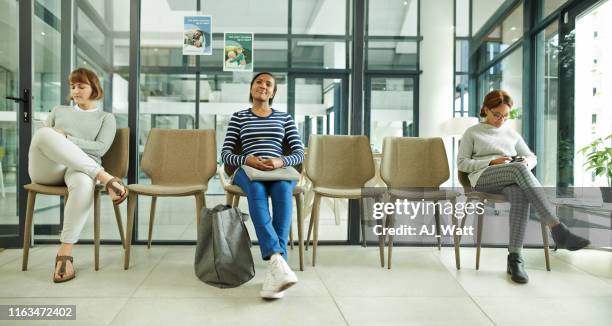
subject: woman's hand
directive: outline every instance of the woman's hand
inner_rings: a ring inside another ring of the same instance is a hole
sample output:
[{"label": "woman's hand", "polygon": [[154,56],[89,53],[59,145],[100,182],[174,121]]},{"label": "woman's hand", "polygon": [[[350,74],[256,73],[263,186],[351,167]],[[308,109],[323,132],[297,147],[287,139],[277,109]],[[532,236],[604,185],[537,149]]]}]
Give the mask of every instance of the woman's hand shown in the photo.
[{"label": "woman's hand", "polygon": [[266,171],[268,170],[272,170],[275,168],[269,163],[267,162],[270,160],[265,160],[255,156],[249,155],[251,156],[247,156],[247,160],[246,158],[245,164],[249,166],[257,169]]},{"label": "woman's hand", "polygon": [[271,158],[263,161],[267,161],[266,163],[271,166],[275,169],[284,167],[284,161],[280,158]]},{"label": "woman's hand", "polygon": [[490,161],[489,165],[493,165],[504,164],[508,163],[513,159],[510,157],[506,156],[502,156]]}]

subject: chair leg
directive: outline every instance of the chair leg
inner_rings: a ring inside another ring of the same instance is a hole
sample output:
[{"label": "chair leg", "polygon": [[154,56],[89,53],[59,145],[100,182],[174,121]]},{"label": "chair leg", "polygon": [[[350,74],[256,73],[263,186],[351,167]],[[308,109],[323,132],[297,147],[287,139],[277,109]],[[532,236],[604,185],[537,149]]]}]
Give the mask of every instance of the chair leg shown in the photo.
[{"label": "chair leg", "polygon": [[476,259],[476,270],[480,269],[479,268],[480,257],[481,245],[482,235],[483,223],[483,219],[484,213],[478,215],[477,230],[477,238]]},{"label": "chair leg", "polygon": [[546,228],[546,224],[542,222],[541,224],[541,228],[543,241],[543,248],[544,250],[546,267],[547,271],[551,271],[550,265],[549,252],[549,248],[548,233]]},{"label": "chair leg", "polygon": [[27,204],[25,225],[24,230],[23,250],[22,265],[22,271],[26,271],[28,266],[29,252],[30,244],[32,236],[32,228],[34,208],[35,206],[36,192],[28,191]]},{"label": "chair leg", "polygon": [[233,199],[232,207],[237,207],[239,206],[240,198],[242,196],[236,195],[235,196],[234,194]]},{"label": "chair leg", "polygon": [[134,224],[134,216],[137,197],[136,193],[130,192],[128,195],[128,204],[127,221],[126,240],[125,244],[124,265],[124,269],[126,270],[129,268],[130,254],[132,237]]},{"label": "chair leg", "polygon": [[[461,229],[463,230],[465,226],[467,218],[467,213],[466,215],[467,210],[465,208],[464,211],[463,218],[461,220]],[[458,238],[459,245],[461,242],[462,235],[459,235]]]},{"label": "chair leg", "polygon": [[205,195],[202,191],[202,193],[198,193],[195,195],[196,203],[196,223],[199,227],[202,214],[202,209],[206,207],[205,200]]},{"label": "chair leg", "polygon": [[289,233],[289,241],[290,249],[293,250],[294,248],[293,227],[293,222],[291,222]]},{"label": "chair leg", "polygon": [[454,247],[455,255],[456,269],[459,270],[460,268],[460,242],[459,237],[456,230],[459,226],[459,222],[456,216],[455,211],[456,203],[456,199],[453,199],[449,202],[451,202],[452,206],[451,216],[452,222],[455,227],[455,231],[453,235]]},{"label": "chair leg", "polygon": [[310,242],[312,231],[314,227],[314,220],[312,217],[312,207],[314,207],[314,202],[313,200],[313,205],[311,208],[311,217],[309,222],[309,226],[307,234],[307,236],[305,244],[305,250],[308,250],[308,247]]},{"label": "chair leg", "polygon": [[154,222],[156,206],[157,196],[153,196],[151,197],[150,218],[148,232],[148,237],[147,248],[150,249],[152,240],[152,234]]},{"label": "chair leg", "polygon": [[123,249],[125,249],[125,234],[123,226],[121,212],[119,206],[115,205],[112,205],[113,207],[116,220],[118,228]]},{"label": "chair leg", "polygon": [[98,271],[99,269],[99,261],[100,239],[100,196],[100,191],[96,189],[94,192],[94,246],[95,270]]},{"label": "chair leg", "polygon": [[440,216],[440,212],[438,206],[436,205],[435,204],[437,204],[437,201],[434,201],[434,218],[435,216],[436,233],[437,245],[439,252],[441,249],[441,235]]},{"label": "chair leg", "polygon": [[303,229],[303,200],[304,202],[303,194],[294,195],[296,200],[297,217],[298,239],[299,257],[300,271],[304,271],[304,252]]},{"label": "chair leg", "polygon": [[[392,255],[394,236],[392,235],[388,235],[388,249],[387,265],[388,269],[392,269]],[[393,215],[388,215],[386,221],[386,227],[389,229],[394,227],[395,220],[394,222],[395,215],[391,214]]]},{"label": "chair leg", "polygon": [[[366,248],[367,247],[366,240],[366,233],[364,220],[364,216],[360,216],[361,237],[362,241],[362,247]],[[363,201],[361,197],[359,200],[359,204],[360,210],[363,210]]]},{"label": "chair leg", "polygon": [[[384,252],[384,236],[381,231],[381,234],[378,236],[379,240],[379,254],[381,266],[381,268],[384,268],[385,263]],[[383,225],[382,219],[376,219],[377,225],[380,225],[382,231],[382,223]]]},{"label": "chair leg", "polygon": [[316,263],[316,255],[318,239],[319,223],[320,204],[321,200],[321,194],[315,194],[312,211],[310,219],[314,221],[313,230],[313,244],[312,263],[313,268]]}]

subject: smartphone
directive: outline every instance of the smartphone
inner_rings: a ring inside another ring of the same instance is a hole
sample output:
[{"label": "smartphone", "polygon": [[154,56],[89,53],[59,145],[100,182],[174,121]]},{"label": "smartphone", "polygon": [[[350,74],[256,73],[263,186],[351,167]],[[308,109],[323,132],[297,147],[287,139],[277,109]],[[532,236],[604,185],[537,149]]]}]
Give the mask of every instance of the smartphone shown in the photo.
[{"label": "smartphone", "polygon": [[510,163],[517,162],[522,162],[526,159],[522,156],[511,156],[511,160]]}]

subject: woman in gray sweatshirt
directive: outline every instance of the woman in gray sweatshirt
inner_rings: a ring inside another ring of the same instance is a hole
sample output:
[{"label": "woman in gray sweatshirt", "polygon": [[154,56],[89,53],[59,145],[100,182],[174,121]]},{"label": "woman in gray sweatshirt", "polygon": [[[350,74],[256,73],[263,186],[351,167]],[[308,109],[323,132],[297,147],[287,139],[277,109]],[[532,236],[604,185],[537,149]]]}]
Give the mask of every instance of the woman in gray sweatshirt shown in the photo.
[{"label": "woman in gray sweatshirt", "polygon": [[113,142],[116,130],[116,123],[113,114],[102,110],[96,106],[96,100],[102,98],[103,92],[98,79],[94,72],[80,67],[69,75],[70,88],[70,98],[75,102],[74,106],[59,106],[53,109],[44,126],[35,133],[30,144],[28,173],[33,182],[45,185],[66,185],[68,189],[68,197],[64,212],[64,223],[60,238],[61,244],[56,257],[53,279],[56,283],[68,281],[75,277],[73,265],[72,249],[78,238],[88,217],[93,213],[93,193],[96,181],[105,185],[115,205],[119,205],[127,196],[127,190],[120,179],[114,177],[105,171],[101,165],[101,159]]},{"label": "woman in gray sweatshirt", "polygon": [[508,117],[513,101],[509,94],[502,90],[494,90],[485,96],[480,114],[484,121],[467,129],[462,138],[457,159],[458,170],[468,173],[471,186],[478,191],[503,194],[507,197],[511,205],[509,217],[510,227],[509,255],[507,261],[507,271],[516,283],[528,283],[528,276],[524,269],[524,261],[521,255],[523,240],[528,219],[529,205],[533,205],[541,219],[550,227],[553,238],[558,248],[577,250],[585,247],[591,243],[587,240],[571,233],[568,228],[559,221],[539,182],[531,172],[537,162],[536,157],[519,134],[504,124]]}]

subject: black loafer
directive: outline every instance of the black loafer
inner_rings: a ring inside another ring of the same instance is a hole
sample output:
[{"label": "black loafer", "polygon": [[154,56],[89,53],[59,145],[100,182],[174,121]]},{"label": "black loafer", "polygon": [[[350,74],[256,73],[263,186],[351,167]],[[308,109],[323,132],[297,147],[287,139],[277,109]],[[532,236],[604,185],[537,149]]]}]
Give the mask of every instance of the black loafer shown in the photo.
[{"label": "black loafer", "polygon": [[512,281],[522,284],[528,283],[529,278],[524,268],[524,261],[523,257],[519,254],[515,253],[509,253],[507,260],[507,273],[510,274]]},{"label": "black loafer", "polygon": [[559,222],[559,224],[551,228],[551,233],[557,249],[566,249],[572,251],[582,249],[590,244],[589,240],[574,234],[563,224]]}]

